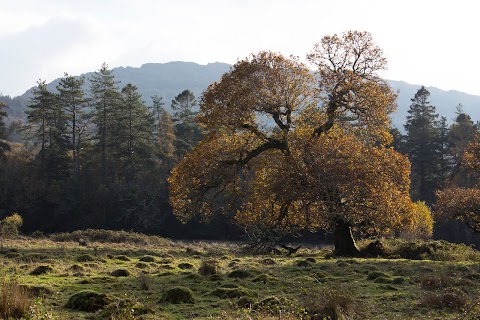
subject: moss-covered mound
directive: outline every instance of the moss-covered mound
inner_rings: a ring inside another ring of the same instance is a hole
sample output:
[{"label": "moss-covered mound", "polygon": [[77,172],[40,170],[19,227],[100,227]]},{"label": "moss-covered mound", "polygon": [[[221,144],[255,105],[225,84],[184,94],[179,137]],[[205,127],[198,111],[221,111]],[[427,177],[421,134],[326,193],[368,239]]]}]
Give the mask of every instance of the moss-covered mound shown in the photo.
[{"label": "moss-covered mound", "polygon": [[245,279],[246,278],[252,277],[252,273],[251,272],[247,270],[238,269],[233,271],[228,274],[228,277],[233,278]]},{"label": "moss-covered mound", "polygon": [[250,297],[255,296],[253,292],[245,288],[241,287],[232,287],[234,288],[226,287],[219,287],[212,291],[210,294],[217,297],[226,299],[227,298],[231,299],[235,298],[246,297]]},{"label": "moss-covered mound", "polygon": [[112,276],[117,277],[127,277],[131,274],[130,273],[128,270],[124,269],[117,269],[111,272],[111,274]]},{"label": "moss-covered mound", "polygon": [[192,290],[189,288],[181,286],[177,286],[169,289],[165,291],[161,299],[160,298],[160,302],[165,303],[177,304],[190,303],[195,303],[195,296]]},{"label": "moss-covered mound", "polygon": [[141,257],[138,259],[142,262],[155,262],[155,257],[150,255],[146,255]]},{"label": "moss-covered mound", "polygon": [[94,312],[98,310],[102,309],[113,301],[107,294],[102,294],[94,291],[86,290],[85,291],[81,291],[71,296],[65,306],[65,308],[74,309],[74,310],[90,312]]},{"label": "moss-covered mound", "polygon": [[41,265],[37,267],[32,271],[29,273],[32,275],[41,275],[49,273],[53,271],[53,268],[47,265]]}]

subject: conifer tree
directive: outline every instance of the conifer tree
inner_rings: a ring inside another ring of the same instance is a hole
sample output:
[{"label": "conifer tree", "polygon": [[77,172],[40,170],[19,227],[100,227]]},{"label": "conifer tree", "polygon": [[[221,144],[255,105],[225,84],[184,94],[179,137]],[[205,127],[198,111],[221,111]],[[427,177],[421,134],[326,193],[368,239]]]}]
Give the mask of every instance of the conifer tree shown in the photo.
[{"label": "conifer tree", "polygon": [[199,112],[194,110],[194,109],[198,104],[194,94],[189,90],[185,90],[177,95],[172,102],[171,107],[173,111],[173,119],[175,123],[176,145],[177,157],[182,158],[184,154],[188,152],[201,140],[202,132],[198,124],[195,120],[195,118]]},{"label": "conifer tree", "polygon": [[153,149],[153,119],[150,114],[135,86],[131,84],[127,84],[122,90],[122,104],[115,110],[115,123],[112,132],[116,137],[116,141],[114,149],[116,154],[116,158],[119,166],[118,177],[128,184],[132,183],[137,172],[151,165]]},{"label": "conifer tree", "polygon": [[27,123],[24,129],[30,139],[33,139],[35,144],[40,146],[39,154],[41,171],[44,176],[56,180],[66,177],[68,171],[67,166],[67,151],[68,145],[67,138],[66,116],[64,111],[58,102],[58,96],[48,90],[45,81],[38,80],[38,85],[33,91],[33,96],[27,106]]},{"label": "conifer tree", "polygon": [[92,122],[96,125],[95,144],[95,150],[100,153],[101,163],[100,167],[101,171],[102,182],[105,184],[107,179],[107,169],[110,156],[110,152],[109,148],[114,139],[111,132],[114,119],[114,109],[120,103],[121,97],[112,70],[108,68],[108,66],[105,62],[98,71],[97,70],[90,80],[91,84],[90,88],[91,102],[94,108]]},{"label": "conifer tree", "polygon": [[73,177],[78,178],[80,170],[80,162],[81,136],[85,131],[87,123],[85,115],[86,101],[82,87],[84,82],[84,78],[76,78],[65,73],[64,77],[61,79],[57,89],[59,92],[59,103],[65,112],[67,119],[67,125],[70,131],[69,136],[70,149],[72,153],[73,165]]},{"label": "conifer tree", "polygon": [[438,145],[436,140],[438,136],[438,117],[435,106],[431,105],[428,99],[430,94],[426,88],[422,86],[411,100],[412,103],[408,112],[406,124],[405,123],[406,137],[405,146],[411,163],[412,189],[412,197],[416,200],[421,200],[431,204],[434,200],[434,191],[438,188],[437,172],[436,168],[438,163]]}]

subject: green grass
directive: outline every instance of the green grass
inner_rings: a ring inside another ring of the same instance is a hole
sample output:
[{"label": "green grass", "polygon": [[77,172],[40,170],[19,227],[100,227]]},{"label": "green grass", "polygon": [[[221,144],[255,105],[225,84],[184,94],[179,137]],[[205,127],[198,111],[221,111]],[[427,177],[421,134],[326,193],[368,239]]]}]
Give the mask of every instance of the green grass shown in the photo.
[{"label": "green grass", "polygon": [[[476,319],[480,316],[480,306],[476,304],[480,296],[480,253],[466,246],[452,245],[445,242],[421,242],[389,241],[385,244],[389,258],[378,259],[350,258],[336,258],[331,256],[331,248],[301,249],[293,256],[271,255],[249,255],[236,244],[208,242],[177,242],[136,234],[89,230],[88,232],[57,235],[50,238],[23,238],[5,241],[5,251],[0,256],[0,276],[5,284],[15,281],[30,293],[30,318],[35,319],[35,314],[49,314],[54,319],[321,319],[324,317],[356,319]],[[108,295],[108,305],[94,312],[86,312],[66,307],[71,297],[82,292],[92,292]],[[46,272],[32,272],[42,266],[52,267]],[[412,259],[404,259],[401,255],[412,255]],[[126,270],[120,277],[117,270]]]}]

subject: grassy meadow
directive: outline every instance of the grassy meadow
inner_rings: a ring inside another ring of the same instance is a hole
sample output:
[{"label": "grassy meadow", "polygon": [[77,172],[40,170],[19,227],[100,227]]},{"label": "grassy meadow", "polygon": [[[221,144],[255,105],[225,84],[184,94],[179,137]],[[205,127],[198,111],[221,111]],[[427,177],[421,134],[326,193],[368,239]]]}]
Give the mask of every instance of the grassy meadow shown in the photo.
[{"label": "grassy meadow", "polygon": [[301,248],[295,255],[267,254],[251,254],[240,244],[212,242],[181,242],[133,233],[92,230],[35,238],[21,237],[3,240],[0,262],[0,318],[53,319],[480,319],[480,252],[466,246],[449,244],[443,241],[414,242],[383,240],[387,255],[382,258],[337,258],[332,256],[332,248]]}]

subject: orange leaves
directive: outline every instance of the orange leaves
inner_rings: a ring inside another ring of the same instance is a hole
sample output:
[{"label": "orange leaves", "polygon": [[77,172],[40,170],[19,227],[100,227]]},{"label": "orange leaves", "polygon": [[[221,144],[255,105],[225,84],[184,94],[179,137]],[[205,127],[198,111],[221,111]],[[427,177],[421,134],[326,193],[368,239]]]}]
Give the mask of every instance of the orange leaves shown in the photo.
[{"label": "orange leaves", "polygon": [[459,188],[454,188],[437,192],[436,212],[441,218],[462,220],[466,222],[468,226],[477,232],[480,232],[480,190],[471,188],[467,189]]},{"label": "orange leaves", "polygon": [[186,220],[197,214],[206,217],[218,213],[233,214],[239,223],[264,226],[268,229],[290,231],[299,228],[329,228],[338,218],[373,232],[388,233],[401,228],[402,221],[414,221],[412,214],[414,206],[409,196],[410,166],[408,159],[386,146],[391,140],[389,129],[389,113],[394,110],[396,97],[386,82],[377,76],[376,72],[385,68],[386,61],[381,50],[374,45],[369,33],[355,31],[323,38],[309,56],[309,60],[318,67],[318,80],[314,78],[309,70],[295,58],[268,51],[261,52],[237,63],[219,82],[211,85],[203,94],[199,119],[210,134],[173,170],[170,180],[171,203],[177,216]]}]

